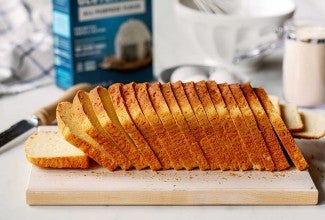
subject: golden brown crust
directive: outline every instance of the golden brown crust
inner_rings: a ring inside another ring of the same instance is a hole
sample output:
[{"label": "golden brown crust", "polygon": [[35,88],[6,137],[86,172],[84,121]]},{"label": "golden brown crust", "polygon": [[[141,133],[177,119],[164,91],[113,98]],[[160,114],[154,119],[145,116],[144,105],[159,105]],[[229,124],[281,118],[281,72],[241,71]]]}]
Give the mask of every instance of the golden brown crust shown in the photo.
[{"label": "golden brown crust", "polygon": [[262,159],[265,169],[269,171],[273,171],[275,168],[273,161],[266,144],[264,139],[258,126],[252,111],[247,102],[240,88],[239,84],[230,84],[229,87],[236,101],[239,108],[242,113],[244,120],[250,131],[256,147],[256,149],[255,153],[260,155]]},{"label": "golden brown crust", "polygon": [[73,145],[77,147],[81,150],[87,155],[99,164],[113,172],[117,168],[116,164],[111,162],[102,152],[102,151],[94,147],[88,142],[77,135],[75,131],[74,125],[80,123],[74,123],[79,119],[75,112],[71,103],[67,102],[62,102],[57,105],[56,115],[59,128],[64,138]]},{"label": "golden brown crust", "polygon": [[255,116],[257,122],[265,141],[267,145],[273,161],[275,165],[276,170],[284,170],[288,168],[290,166],[282,150],[279,142],[270,122],[262,106],[253,90],[253,89],[249,83],[241,84],[241,88],[252,111]]},{"label": "golden brown crust", "polygon": [[252,137],[248,127],[245,122],[245,120],[239,108],[238,107],[234,97],[233,96],[227,84],[219,84],[218,86],[224,100],[226,104],[228,110],[235,125],[241,139],[244,144],[244,148],[250,159],[253,165],[253,168],[256,169],[260,170],[264,169],[264,166],[260,156],[254,152],[258,152],[255,145]]},{"label": "golden brown crust", "polygon": [[172,90],[171,85],[170,83],[166,83],[161,85],[161,90],[165,99],[166,102],[173,116],[182,132],[184,133],[191,144],[190,144],[189,148],[198,164],[200,169],[203,170],[209,169],[210,167],[199,144],[201,137],[200,139],[195,131],[196,130],[190,130],[188,123],[187,123],[185,118],[181,111],[180,107],[178,105],[175,97]]},{"label": "golden brown crust", "polygon": [[170,169],[171,165],[169,157],[164,147],[159,140],[160,140],[156,135],[154,130],[149,123],[145,117],[138,103],[138,101],[135,94],[134,87],[135,83],[128,83],[130,84],[123,85],[122,88],[122,92],[126,105],[127,108],[133,121],[150,146],[153,151],[157,157],[163,168],[164,169]]},{"label": "golden brown crust", "polygon": [[142,157],[140,153],[135,145],[128,135],[124,131],[124,130],[118,121],[114,124],[113,119],[109,118],[114,116],[108,116],[107,111],[111,108],[109,105],[109,94],[106,88],[101,87],[97,87],[90,92],[90,96],[92,96],[92,101],[93,106],[97,106],[94,110],[98,112],[98,117],[101,124],[105,131],[110,134],[112,138],[117,144],[121,150],[127,157],[132,163],[136,170],[140,170],[145,168],[148,166]]},{"label": "golden brown crust", "polygon": [[101,145],[113,160],[117,164],[124,170],[128,170],[132,165],[125,155],[121,153],[120,149],[119,149],[114,141],[109,134],[105,132],[105,131],[101,126],[94,111],[92,107],[91,101],[87,93],[83,91],[79,91],[76,95],[73,101],[73,105],[76,105],[82,109],[84,113],[87,117],[83,120],[88,120],[90,122],[89,127],[84,131],[88,134],[100,145]]},{"label": "golden brown crust", "polygon": [[108,89],[109,94],[111,98],[113,104],[118,117],[124,129],[130,136],[133,140],[137,147],[139,151],[142,155],[145,160],[152,170],[158,170],[162,168],[161,164],[160,163],[154,153],[151,149],[149,145],[144,138],[135,125],[129,114],[129,113],[126,108],[124,99],[123,98],[121,92],[121,88],[122,84],[118,83],[111,85]]},{"label": "golden brown crust", "polygon": [[217,85],[215,81],[207,81],[206,83],[208,90],[209,93],[214,106],[217,111],[220,118],[222,118],[221,122],[227,132],[227,136],[231,141],[232,139],[231,144],[234,149],[233,154],[237,161],[241,170],[247,170],[252,169],[252,163],[251,163],[247,154],[245,150],[244,144],[242,141],[228,110],[224,101]]},{"label": "golden brown crust", "polygon": [[156,112],[163,124],[166,130],[168,130],[171,136],[171,140],[175,143],[177,154],[180,159],[180,163],[188,170],[190,170],[198,166],[198,165],[194,159],[192,152],[188,150],[189,143],[185,136],[178,127],[169,109],[161,92],[160,87],[160,83],[156,83],[149,85],[148,90],[151,102]]},{"label": "golden brown crust", "polygon": [[260,88],[255,88],[254,90],[260,101],[274,129],[282,143],[285,149],[292,161],[295,165],[297,169],[302,170],[304,170],[308,168],[308,164],[305,159],[303,155],[295,142],[292,136],[279,114],[275,109],[273,105],[269,99],[264,89]]},{"label": "golden brown crust", "polygon": [[[228,138],[227,131],[224,126],[224,119],[220,118],[213,104],[208,91],[205,81],[202,81],[195,83],[195,88],[198,96],[203,106],[207,117],[210,122],[211,126],[214,128],[218,138],[219,139],[224,151],[226,162],[231,170],[238,170],[239,168],[239,164],[237,160],[236,156],[233,155],[236,150],[236,148],[232,144],[232,140]],[[236,145],[238,145],[237,142]]]},{"label": "golden brown crust", "polygon": [[182,83],[180,81],[171,84],[174,95],[181,110],[191,130],[196,133],[196,138],[200,140],[200,144],[202,148],[205,157],[209,163],[210,169],[214,170],[220,168],[220,160],[219,156],[215,157],[216,152],[215,147],[215,143],[217,143],[214,137],[209,134],[208,128],[202,124],[202,121],[198,120],[194,111],[192,108],[190,103],[187,97],[184,89]]},{"label": "golden brown crust", "polygon": [[171,163],[171,167],[175,169],[176,170],[182,169],[183,167],[180,163],[178,155],[175,149],[177,149],[177,145],[172,141],[172,138],[170,134],[164,127],[153,107],[147,90],[148,84],[149,83],[141,83],[135,85],[135,89],[137,98],[139,102],[141,109],[148,121],[155,131],[156,136],[162,141],[162,146],[164,146],[169,157]]}]

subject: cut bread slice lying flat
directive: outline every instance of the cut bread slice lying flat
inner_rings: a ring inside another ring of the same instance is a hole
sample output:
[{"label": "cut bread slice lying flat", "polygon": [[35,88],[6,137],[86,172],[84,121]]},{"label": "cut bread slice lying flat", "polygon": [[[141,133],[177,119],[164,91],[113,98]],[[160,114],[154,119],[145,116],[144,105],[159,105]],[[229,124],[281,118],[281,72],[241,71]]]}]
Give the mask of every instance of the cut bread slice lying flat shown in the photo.
[{"label": "cut bread slice lying flat", "polygon": [[[297,138],[312,139],[319,139],[325,136],[325,116],[322,115],[318,113],[305,111],[304,112],[300,112],[304,126],[304,130],[296,132],[292,132],[293,137]],[[290,116],[286,117],[290,119]]]},{"label": "cut bread slice lying flat", "polygon": [[111,171],[116,170],[117,166],[111,158],[105,151],[101,145],[100,145],[93,139],[87,134],[82,131],[81,127],[81,123],[74,123],[79,120],[81,112],[76,112],[73,106],[70,102],[62,102],[58,104],[56,111],[56,116],[59,128],[65,139],[72,144],[80,149],[84,152],[91,158],[99,164]]},{"label": "cut bread slice lying flat", "polygon": [[302,154],[300,150],[286,126],[281,117],[274,107],[272,103],[269,99],[267,94],[264,89],[260,88],[255,88],[254,90],[258,97],[263,107],[266,111],[268,117],[271,123],[281,142],[292,161],[299,170],[303,170],[307,168],[308,164]]},{"label": "cut bread slice lying flat", "polygon": [[119,120],[123,128],[130,136],[134,142],[142,156],[152,170],[158,170],[162,168],[162,167],[156,156],[147,142],[143,136],[135,125],[126,107],[125,101],[122,96],[121,92],[121,88],[122,84],[117,83],[110,86],[108,89],[109,94],[113,105]]},{"label": "cut bread slice lying flat", "polygon": [[34,133],[25,141],[24,146],[26,157],[31,163],[37,166],[47,168],[89,168],[89,160],[87,155],[81,150],[77,148],[73,145],[66,141],[56,126],[40,126],[36,132]]}]

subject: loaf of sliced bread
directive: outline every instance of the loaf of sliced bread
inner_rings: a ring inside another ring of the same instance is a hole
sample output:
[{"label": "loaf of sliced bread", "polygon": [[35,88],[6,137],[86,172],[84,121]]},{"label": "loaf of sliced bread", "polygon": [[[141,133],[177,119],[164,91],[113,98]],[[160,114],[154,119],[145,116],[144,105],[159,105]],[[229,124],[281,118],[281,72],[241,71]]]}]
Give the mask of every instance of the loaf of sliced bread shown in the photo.
[{"label": "loaf of sliced bread", "polygon": [[33,164],[40,167],[49,168],[89,168],[89,161],[88,157],[84,152],[73,145],[66,141],[62,135],[58,130],[57,126],[41,126],[24,142],[24,147],[26,158]]},{"label": "loaf of sliced bread", "polygon": [[282,144],[292,161],[299,170],[303,170],[307,168],[308,164],[305,159],[300,150],[286,126],[281,117],[274,107],[272,103],[269,99],[267,94],[263,88],[255,88],[254,90],[258,97],[263,107],[266,112],[269,119]]},{"label": "loaf of sliced bread", "polygon": [[[99,86],[89,92],[79,91],[74,98],[73,103],[61,102],[57,107],[57,116],[58,126],[64,139],[74,145],[99,164],[112,171],[120,167],[125,171],[133,167],[139,170],[149,167],[153,170],[168,169],[196,169],[247,170],[252,169],[273,171],[274,170],[283,170],[289,167],[289,162],[284,154],[287,153],[291,160],[299,170],[305,170],[308,165],[285,124],[264,90],[259,88],[253,88],[248,84],[218,84],[212,81],[204,81],[183,83],[179,81],[175,83],[130,83],[125,85],[118,83],[112,85],[107,89]],[[303,118],[305,132],[315,124]],[[319,135],[324,135],[325,127],[319,126]],[[62,164],[51,162],[51,167],[62,167]],[[32,159],[37,157],[26,157],[33,163]],[[321,121],[318,117],[311,119]],[[49,166],[42,162],[44,167]],[[309,119],[313,117],[306,114]]]},{"label": "loaf of sliced bread", "polygon": [[117,83],[112,85],[108,89],[109,95],[111,99],[114,109],[121,124],[123,128],[130,136],[137,147],[138,150],[141,154],[144,159],[152,170],[158,170],[162,168],[162,167],[159,161],[149,145],[143,136],[135,125],[126,107],[125,101],[123,98],[121,91],[122,84]]}]

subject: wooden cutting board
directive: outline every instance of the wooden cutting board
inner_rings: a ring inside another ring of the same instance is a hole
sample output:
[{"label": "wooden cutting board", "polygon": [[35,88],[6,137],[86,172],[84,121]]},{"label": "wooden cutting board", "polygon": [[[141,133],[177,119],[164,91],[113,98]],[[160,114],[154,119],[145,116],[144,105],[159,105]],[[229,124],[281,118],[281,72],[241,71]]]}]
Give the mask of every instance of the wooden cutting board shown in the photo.
[{"label": "wooden cutting board", "polygon": [[31,172],[29,185],[26,194],[27,203],[31,205],[306,205],[317,204],[318,198],[318,192],[312,180],[308,171],[298,171],[293,168],[289,170],[280,172],[240,171],[202,171],[198,170],[188,171],[177,171],[171,170],[154,172],[149,170],[137,171],[121,171],[110,172],[100,166],[85,170],[55,169],[44,169],[33,166]]}]

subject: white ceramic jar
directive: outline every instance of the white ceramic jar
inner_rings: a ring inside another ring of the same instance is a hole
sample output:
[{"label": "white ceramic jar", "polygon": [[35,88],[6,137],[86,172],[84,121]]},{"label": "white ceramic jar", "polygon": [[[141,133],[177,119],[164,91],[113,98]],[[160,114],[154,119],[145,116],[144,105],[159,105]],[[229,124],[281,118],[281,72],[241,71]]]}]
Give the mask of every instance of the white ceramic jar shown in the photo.
[{"label": "white ceramic jar", "polygon": [[303,106],[310,107],[325,104],[325,27],[314,27],[306,26],[304,27],[296,27],[291,31],[286,34],[283,65],[283,86],[285,99],[289,102],[295,103],[299,106]]}]

